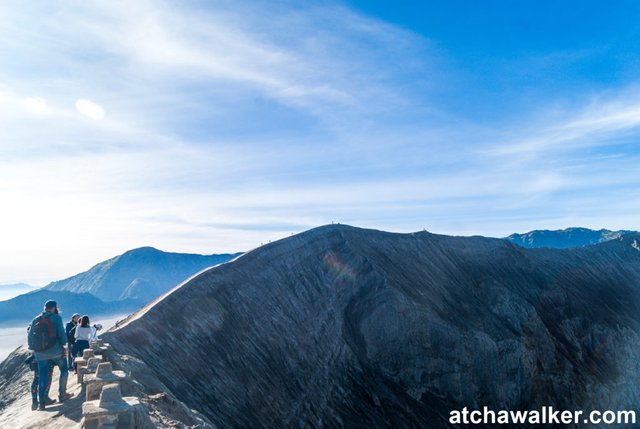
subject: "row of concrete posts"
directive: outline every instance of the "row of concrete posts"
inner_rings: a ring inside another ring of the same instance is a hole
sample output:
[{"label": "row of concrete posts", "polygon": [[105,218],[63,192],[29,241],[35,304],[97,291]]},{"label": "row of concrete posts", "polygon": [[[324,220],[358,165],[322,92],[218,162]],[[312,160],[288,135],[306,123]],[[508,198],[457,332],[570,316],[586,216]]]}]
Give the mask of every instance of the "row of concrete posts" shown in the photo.
[{"label": "row of concrete posts", "polygon": [[141,404],[137,397],[123,397],[121,393],[121,386],[123,382],[129,380],[129,376],[122,371],[113,371],[112,362],[108,362],[107,356],[111,350],[111,346],[100,339],[91,342],[90,348],[85,349],[82,356],[75,359],[78,383],[84,383],[86,394],[86,399],[82,406],[83,418],[82,426],[86,429],[127,429],[135,427],[135,417],[136,411],[140,411]]}]

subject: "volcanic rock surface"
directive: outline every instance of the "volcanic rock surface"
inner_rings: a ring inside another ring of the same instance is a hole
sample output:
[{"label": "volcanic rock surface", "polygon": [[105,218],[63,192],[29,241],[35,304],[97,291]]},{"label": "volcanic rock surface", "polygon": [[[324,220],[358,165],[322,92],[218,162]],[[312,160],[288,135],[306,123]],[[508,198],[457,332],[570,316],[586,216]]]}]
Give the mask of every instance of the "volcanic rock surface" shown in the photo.
[{"label": "volcanic rock surface", "polygon": [[397,234],[330,224],[259,248],[225,264],[203,272],[140,310],[103,337],[119,352],[143,361],[176,398],[200,412],[219,427],[447,427],[450,410],[464,407],[523,410],[549,405],[562,409],[640,409],[639,319],[640,309],[640,235],[632,234],[594,246],[568,250],[523,248],[501,239],[449,237],[427,233]]}]

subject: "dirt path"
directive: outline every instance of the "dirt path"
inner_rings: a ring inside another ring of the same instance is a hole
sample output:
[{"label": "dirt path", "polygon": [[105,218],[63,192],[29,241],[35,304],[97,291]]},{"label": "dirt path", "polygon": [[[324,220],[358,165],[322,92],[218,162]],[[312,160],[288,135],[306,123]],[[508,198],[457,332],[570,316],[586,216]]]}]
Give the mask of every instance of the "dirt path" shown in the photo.
[{"label": "dirt path", "polygon": [[[45,411],[31,411],[31,402],[30,385],[33,378],[33,371],[23,371],[23,368],[16,368],[22,372],[12,385],[13,392],[1,392],[3,396],[11,396],[15,398],[0,414],[0,427],[18,429],[40,429],[45,427],[53,429],[62,428],[79,428],[82,415],[82,405],[85,393],[83,387],[77,383],[75,374],[70,372],[67,385],[67,391],[73,397],[62,403],[58,403],[48,406]],[[59,385],[59,370],[55,368],[49,397],[56,399]]]}]

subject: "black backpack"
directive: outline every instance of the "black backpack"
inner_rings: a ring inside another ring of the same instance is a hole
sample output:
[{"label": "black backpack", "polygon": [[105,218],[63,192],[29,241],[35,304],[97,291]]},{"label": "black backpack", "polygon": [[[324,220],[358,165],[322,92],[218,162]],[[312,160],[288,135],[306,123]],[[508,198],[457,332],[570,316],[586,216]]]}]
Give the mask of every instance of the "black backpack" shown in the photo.
[{"label": "black backpack", "polygon": [[45,317],[44,315],[41,315],[36,318],[32,328],[29,330],[29,348],[37,352],[41,352],[50,349],[55,345],[57,340],[53,325],[49,317]]}]

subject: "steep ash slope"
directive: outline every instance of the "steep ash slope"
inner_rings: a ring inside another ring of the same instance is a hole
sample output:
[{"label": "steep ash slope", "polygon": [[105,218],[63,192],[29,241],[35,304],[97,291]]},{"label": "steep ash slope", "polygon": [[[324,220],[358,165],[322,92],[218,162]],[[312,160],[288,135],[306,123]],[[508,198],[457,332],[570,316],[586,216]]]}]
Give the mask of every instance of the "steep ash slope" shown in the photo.
[{"label": "steep ash slope", "polygon": [[568,409],[640,409],[638,315],[640,311],[640,235],[629,235],[601,245],[572,250],[525,249],[500,239],[447,237],[427,233],[395,234],[336,225],[318,228],[254,250],[230,263],[206,271],[145,308],[105,336],[119,352],[134,355],[145,361],[177,398],[201,412],[220,427],[382,427],[446,427],[451,409],[487,406],[497,409],[527,409],[547,405]]}]

